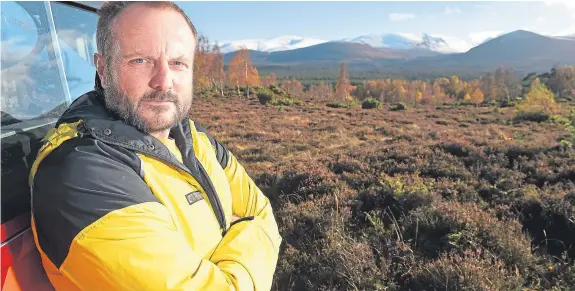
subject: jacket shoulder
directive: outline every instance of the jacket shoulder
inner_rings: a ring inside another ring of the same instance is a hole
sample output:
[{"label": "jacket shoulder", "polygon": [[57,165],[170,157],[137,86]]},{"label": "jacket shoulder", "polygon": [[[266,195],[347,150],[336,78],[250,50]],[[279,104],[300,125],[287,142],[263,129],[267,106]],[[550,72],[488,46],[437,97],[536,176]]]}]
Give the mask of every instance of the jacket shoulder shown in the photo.
[{"label": "jacket shoulder", "polygon": [[77,137],[64,142],[44,159],[39,165],[33,181],[32,204],[33,217],[40,247],[52,262],[59,267],[66,257],[70,246],[75,237],[86,228],[106,215],[110,212],[134,205],[149,202],[159,202],[142,178],[143,173],[139,157],[129,150],[105,144],[94,139]]},{"label": "jacket shoulder", "polygon": [[207,137],[215,152],[217,159],[219,163],[224,170],[227,166],[229,161],[229,157],[230,153],[228,149],[208,132],[204,127],[192,121],[189,121],[197,131],[199,133],[203,134]]}]

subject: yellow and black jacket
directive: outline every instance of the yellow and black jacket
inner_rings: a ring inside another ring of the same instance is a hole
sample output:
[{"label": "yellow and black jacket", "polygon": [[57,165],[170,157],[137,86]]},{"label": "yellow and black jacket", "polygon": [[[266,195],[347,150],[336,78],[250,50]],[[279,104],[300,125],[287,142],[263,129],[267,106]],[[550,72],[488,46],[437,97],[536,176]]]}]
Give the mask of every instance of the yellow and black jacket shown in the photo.
[{"label": "yellow and black jacket", "polygon": [[[235,158],[224,146],[187,118],[170,132],[171,144],[143,133],[121,121],[106,109],[100,93],[93,91],[78,98],[67,110],[46,137],[30,173],[30,183],[32,190],[32,227],[36,245],[41,254],[43,265],[51,282],[58,291],[95,290],[270,290],[277,261],[281,240],[269,200],[265,197]],[[242,217],[230,225],[232,215]]]}]

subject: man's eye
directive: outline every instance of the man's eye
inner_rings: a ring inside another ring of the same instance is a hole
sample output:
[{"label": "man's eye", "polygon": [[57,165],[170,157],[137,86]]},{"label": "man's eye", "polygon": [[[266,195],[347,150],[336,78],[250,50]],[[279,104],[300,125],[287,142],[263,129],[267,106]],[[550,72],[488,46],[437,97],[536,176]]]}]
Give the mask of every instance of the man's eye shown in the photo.
[{"label": "man's eye", "polygon": [[179,61],[174,61],[174,63],[173,61],[174,65],[179,66],[186,66],[186,63]]},{"label": "man's eye", "polygon": [[136,63],[143,63],[146,61],[142,58],[139,58],[132,60]]}]

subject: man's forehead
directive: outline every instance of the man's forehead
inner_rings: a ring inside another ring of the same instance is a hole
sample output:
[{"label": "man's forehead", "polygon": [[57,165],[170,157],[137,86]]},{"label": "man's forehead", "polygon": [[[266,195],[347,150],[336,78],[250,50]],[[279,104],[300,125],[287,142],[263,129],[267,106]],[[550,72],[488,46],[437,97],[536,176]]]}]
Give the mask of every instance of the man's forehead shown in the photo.
[{"label": "man's forehead", "polygon": [[179,36],[189,38],[190,34],[193,37],[192,29],[184,17],[177,11],[169,7],[160,7],[148,6],[144,4],[133,4],[120,13],[113,24],[113,28],[118,34],[133,33],[144,33],[153,31],[156,28],[170,28],[164,30],[168,33],[174,33]]},{"label": "man's forehead", "polygon": [[177,11],[167,8],[142,7],[142,5],[134,10],[128,11],[118,19],[113,30],[121,50],[125,53],[146,53],[147,50],[154,49],[159,46],[165,46],[176,54],[193,52],[195,48],[196,42],[191,29],[186,21]]}]

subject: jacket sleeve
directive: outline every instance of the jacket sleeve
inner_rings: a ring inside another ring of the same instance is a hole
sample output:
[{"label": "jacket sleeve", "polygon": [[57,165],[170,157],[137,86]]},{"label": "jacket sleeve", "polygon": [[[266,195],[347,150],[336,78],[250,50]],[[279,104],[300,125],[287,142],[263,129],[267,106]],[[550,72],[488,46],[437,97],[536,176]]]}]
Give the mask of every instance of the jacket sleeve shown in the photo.
[{"label": "jacket sleeve", "polygon": [[278,248],[281,243],[282,239],[279,233],[277,223],[275,219],[272,207],[268,198],[263,193],[247,173],[244,168],[233,154],[223,145],[213,138],[210,139],[216,150],[216,155],[226,174],[231,188],[232,196],[232,209],[233,213],[240,217],[244,217],[255,216],[261,219],[264,224],[265,230],[271,240]]},{"label": "jacket sleeve", "polygon": [[[277,260],[277,247],[267,233],[265,220],[259,217],[232,225],[209,260],[195,253],[182,234],[177,229],[168,211],[156,198],[138,174],[138,161],[136,156],[94,141],[89,142],[72,140],[63,144],[46,158],[40,165],[34,179],[33,214],[37,244],[45,262],[52,264],[81,290],[264,290],[270,290],[273,270],[266,269]],[[264,241],[255,249],[250,247],[254,241]]]},{"label": "jacket sleeve", "polygon": [[[269,240],[257,240],[262,242],[262,244],[249,248],[253,250],[260,248],[266,249],[272,247],[274,254],[278,254],[282,239],[279,232],[277,223],[275,219],[272,207],[269,200],[250,177],[234,155],[223,145],[214,138],[210,136],[210,141],[215,149],[217,159],[224,170],[230,185],[232,194],[232,210],[234,214],[240,217],[255,217],[263,231],[269,238]],[[275,271],[277,262],[277,255],[262,261],[262,269],[272,270],[272,273],[266,274],[258,278],[253,278],[256,282],[260,280],[265,283],[265,286],[270,286],[273,275],[273,271]]]}]

